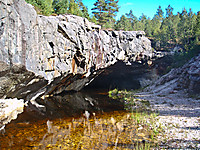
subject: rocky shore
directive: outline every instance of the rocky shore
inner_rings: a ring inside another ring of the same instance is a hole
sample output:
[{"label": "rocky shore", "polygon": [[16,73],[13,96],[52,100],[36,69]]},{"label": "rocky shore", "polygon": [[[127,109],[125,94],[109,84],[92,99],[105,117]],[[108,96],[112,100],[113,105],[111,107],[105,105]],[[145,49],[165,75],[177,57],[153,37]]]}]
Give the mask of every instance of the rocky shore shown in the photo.
[{"label": "rocky shore", "polygon": [[159,114],[157,118],[157,123],[156,121],[157,126],[161,126],[164,132],[159,138],[161,145],[159,145],[163,148],[178,149],[199,149],[200,147],[200,99],[199,99],[188,97],[186,93],[181,93],[161,95],[152,94],[147,92],[142,92],[137,94],[138,98],[148,100],[150,103],[153,111],[157,112]]},{"label": "rocky shore", "polygon": [[24,108],[24,100],[21,99],[19,100],[15,98],[16,99],[0,99],[0,131],[1,133],[4,129],[6,123],[7,125],[11,120],[16,119],[18,114],[22,113]]},{"label": "rocky shore", "polygon": [[172,70],[167,74],[159,79],[153,84],[148,87],[141,92],[136,94],[140,99],[144,99],[149,101],[151,105],[152,110],[159,113],[157,124],[158,126],[161,125],[164,130],[164,135],[160,136],[160,140],[162,144],[161,147],[169,149],[200,149],[200,93],[199,91],[200,87],[200,54],[195,57],[187,63],[182,67]]}]

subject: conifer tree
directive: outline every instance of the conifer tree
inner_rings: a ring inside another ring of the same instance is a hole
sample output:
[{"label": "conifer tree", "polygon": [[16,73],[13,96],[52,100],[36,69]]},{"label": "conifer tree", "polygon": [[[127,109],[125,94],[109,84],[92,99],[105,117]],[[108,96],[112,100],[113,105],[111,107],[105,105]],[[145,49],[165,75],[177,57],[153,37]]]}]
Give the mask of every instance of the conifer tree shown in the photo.
[{"label": "conifer tree", "polygon": [[164,46],[171,45],[173,40],[174,42],[175,40],[175,30],[173,22],[173,9],[169,4],[168,7],[166,9],[166,17],[163,19],[160,29],[161,30],[160,33],[161,44]]},{"label": "conifer tree", "polygon": [[122,15],[120,19],[121,20],[118,20],[115,26],[115,29],[118,30],[130,31],[133,30],[132,25],[130,19],[129,19],[124,15]]},{"label": "conifer tree", "polygon": [[187,36],[187,22],[188,16],[187,15],[187,11],[185,8],[181,11],[183,12],[180,14],[180,21],[178,25],[178,31],[179,39],[181,40],[182,44],[185,44],[185,39]]},{"label": "conifer tree", "polygon": [[144,30],[147,36],[150,37],[152,36],[153,32],[153,27],[154,29],[152,22],[150,18],[148,18],[145,22],[145,29]]},{"label": "conifer tree", "polygon": [[108,16],[111,20],[112,19],[116,17],[116,13],[119,11],[118,0],[106,0],[107,8],[106,8],[108,12]]},{"label": "conifer tree", "polygon": [[132,27],[131,26],[132,30],[137,30],[137,24],[138,20],[136,16],[134,15],[132,10],[130,10],[129,13],[126,13],[126,17],[128,18],[130,22]]},{"label": "conifer tree", "polygon": [[94,4],[95,7],[91,9],[94,11],[92,12],[100,25],[104,25],[108,22],[113,21],[111,22],[115,22],[115,17],[117,12],[119,11],[118,0],[97,0]]},{"label": "conifer tree", "polygon": [[82,12],[81,12],[79,7],[77,3],[73,0],[70,0],[68,13],[73,15],[82,16]]},{"label": "conifer tree", "polygon": [[195,28],[194,26],[195,38],[197,42],[200,41],[200,10],[197,14],[196,23]]},{"label": "conifer tree", "polygon": [[52,6],[53,4],[54,12],[57,14],[63,14],[67,13],[69,6],[69,1],[67,0],[54,0]]},{"label": "conifer tree", "polygon": [[37,13],[45,15],[51,15],[53,11],[53,7],[52,4],[53,0],[27,0],[25,1],[33,5],[34,7],[35,5],[35,8],[37,12]]},{"label": "conifer tree", "polygon": [[106,4],[105,0],[97,0],[94,4],[95,7],[91,9],[94,11],[92,12],[94,15],[94,16],[97,20],[100,25],[104,25],[102,24],[106,23],[106,17],[105,19],[106,15],[105,17],[106,9]]},{"label": "conifer tree", "polygon": [[163,13],[162,9],[160,5],[158,9],[157,10],[157,11],[152,20],[152,27],[153,25],[152,36],[154,36],[155,38],[159,38],[161,24],[163,19],[163,17],[164,11]]},{"label": "conifer tree", "polygon": [[142,16],[140,16],[138,24],[139,28],[139,30],[140,30],[144,31],[145,29],[145,25],[147,20],[147,16],[142,13]]},{"label": "conifer tree", "polygon": [[75,1],[78,5],[79,8],[81,12],[81,15],[79,16],[89,19],[89,17],[88,8],[83,4],[82,0],[75,0]]}]

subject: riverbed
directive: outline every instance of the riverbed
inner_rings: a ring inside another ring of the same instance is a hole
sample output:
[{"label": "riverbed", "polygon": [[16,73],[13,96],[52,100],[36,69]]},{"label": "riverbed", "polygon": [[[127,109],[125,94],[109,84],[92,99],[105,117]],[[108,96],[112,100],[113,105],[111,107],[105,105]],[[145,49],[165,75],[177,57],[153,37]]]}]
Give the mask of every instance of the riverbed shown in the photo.
[{"label": "riverbed", "polygon": [[[0,149],[92,149],[90,148],[99,149],[124,149],[128,148],[132,149],[139,146],[144,147],[146,142],[150,143],[152,140],[151,134],[144,122],[137,123],[136,115],[124,109],[124,105],[121,101],[112,99],[108,97],[107,91],[91,91],[65,93],[37,102],[41,105],[45,105],[45,109],[38,109],[31,105],[25,108],[24,112],[15,120],[8,124],[5,129],[1,131],[0,138]],[[148,143],[147,146],[150,147]]]}]

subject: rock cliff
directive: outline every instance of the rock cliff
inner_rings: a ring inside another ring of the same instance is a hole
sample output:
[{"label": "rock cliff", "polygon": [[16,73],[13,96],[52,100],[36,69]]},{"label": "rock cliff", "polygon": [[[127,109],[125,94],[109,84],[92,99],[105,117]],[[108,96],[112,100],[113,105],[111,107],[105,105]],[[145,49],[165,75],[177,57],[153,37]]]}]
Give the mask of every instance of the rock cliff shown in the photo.
[{"label": "rock cliff", "polygon": [[72,15],[44,16],[37,14],[32,5],[28,4],[23,0],[0,0],[0,68],[0,98],[21,98],[27,100],[33,100],[39,96],[46,96],[59,93],[65,90],[68,91],[73,90],[78,91],[92,81],[94,77],[98,75],[103,69],[111,65],[120,60],[130,64],[132,62],[149,63],[154,54],[151,47],[151,43],[144,35],[144,31],[111,31],[101,30],[101,27],[90,22],[87,19]]}]

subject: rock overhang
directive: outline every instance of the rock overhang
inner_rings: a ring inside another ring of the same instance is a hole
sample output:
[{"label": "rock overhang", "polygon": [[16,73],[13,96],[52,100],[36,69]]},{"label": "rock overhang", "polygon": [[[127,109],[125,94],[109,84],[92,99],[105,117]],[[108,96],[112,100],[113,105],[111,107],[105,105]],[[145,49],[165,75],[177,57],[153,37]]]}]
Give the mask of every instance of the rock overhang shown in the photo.
[{"label": "rock overhang", "polygon": [[[16,97],[23,98],[30,100],[36,96],[56,94],[66,90],[73,90],[78,91],[93,80],[103,69],[114,64],[120,59],[128,64],[135,61],[143,63],[151,60],[155,55],[151,47],[151,43],[145,35],[144,31],[116,31],[102,30],[100,26],[90,22],[86,19],[78,16],[70,15],[46,16],[38,15],[32,6],[23,0],[18,1],[6,0],[0,8],[3,12],[0,17],[3,24],[0,28],[2,32],[0,36],[1,49],[0,56],[0,61],[4,62],[7,66],[6,70],[9,71],[9,74],[4,74],[13,84],[1,93],[5,97]],[[24,70],[17,74],[23,76],[17,81],[13,82],[17,75],[10,69],[15,66],[23,66]],[[32,87],[37,86],[37,89],[26,88],[31,87],[32,82]],[[15,78],[9,76],[14,74]]]}]

